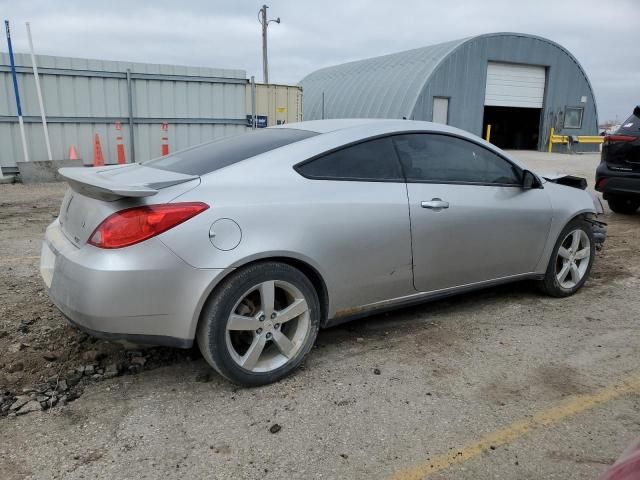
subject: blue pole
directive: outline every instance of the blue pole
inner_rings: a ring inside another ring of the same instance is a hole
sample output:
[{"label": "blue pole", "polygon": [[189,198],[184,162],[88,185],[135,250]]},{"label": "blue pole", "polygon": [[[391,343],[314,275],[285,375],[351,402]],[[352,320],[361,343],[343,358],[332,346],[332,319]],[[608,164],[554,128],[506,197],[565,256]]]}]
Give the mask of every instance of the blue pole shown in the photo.
[{"label": "blue pole", "polygon": [[10,30],[9,21],[5,19],[6,34],[8,45],[9,54],[12,73],[13,82],[16,101],[17,107],[18,116],[22,116],[22,112],[17,79],[14,57],[11,38],[10,34]]},{"label": "blue pole", "polygon": [[22,115],[22,111],[19,92],[13,51],[11,39],[9,21],[5,19],[5,25],[10,61],[17,109],[19,124],[21,133],[24,156],[24,160],[28,162],[29,158],[28,154],[23,120]]}]

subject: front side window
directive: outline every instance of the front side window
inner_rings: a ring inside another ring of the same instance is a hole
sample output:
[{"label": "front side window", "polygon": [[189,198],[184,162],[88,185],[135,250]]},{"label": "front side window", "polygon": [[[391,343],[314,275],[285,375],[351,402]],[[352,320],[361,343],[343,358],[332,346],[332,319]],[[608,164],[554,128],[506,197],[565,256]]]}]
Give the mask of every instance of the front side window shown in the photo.
[{"label": "front side window", "polygon": [[584,109],[581,107],[565,107],[564,128],[569,128],[578,129],[582,127],[582,122]]},{"label": "front side window", "polygon": [[390,138],[380,138],[349,146],[322,156],[297,166],[296,169],[299,173],[308,178],[319,179],[377,181],[403,181],[399,163],[392,142]]},{"label": "front side window", "polygon": [[433,134],[407,134],[394,137],[394,141],[406,176],[408,181],[440,183],[464,183],[510,185],[521,185],[521,170],[508,161],[485,148],[472,142],[452,136]]}]

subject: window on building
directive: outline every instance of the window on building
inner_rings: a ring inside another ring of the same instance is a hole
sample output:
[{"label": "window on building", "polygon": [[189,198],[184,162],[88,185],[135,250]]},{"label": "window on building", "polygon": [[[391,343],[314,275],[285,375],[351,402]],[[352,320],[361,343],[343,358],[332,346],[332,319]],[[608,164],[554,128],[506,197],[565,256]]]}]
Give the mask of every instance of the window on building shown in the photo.
[{"label": "window on building", "polygon": [[478,144],[459,138],[446,135],[430,134],[408,134],[394,137],[394,141],[406,176],[408,181],[440,183],[459,183],[517,185],[521,184],[521,170],[510,162]]},{"label": "window on building", "polygon": [[296,170],[305,177],[316,179],[358,180],[369,181],[403,181],[399,163],[392,142],[390,138],[381,138],[361,143],[335,151],[297,166]]},{"label": "window on building", "polygon": [[578,129],[582,127],[582,124],[584,108],[580,107],[565,107],[564,124],[564,128]]}]

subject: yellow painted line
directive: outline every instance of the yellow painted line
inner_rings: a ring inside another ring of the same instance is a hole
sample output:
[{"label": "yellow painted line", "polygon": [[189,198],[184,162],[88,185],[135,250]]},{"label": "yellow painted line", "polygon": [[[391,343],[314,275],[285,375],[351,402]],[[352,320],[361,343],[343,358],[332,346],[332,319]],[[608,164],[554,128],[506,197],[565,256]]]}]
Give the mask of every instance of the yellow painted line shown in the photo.
[{"label": "yellow painted line", "polygon": [[395,480],[421,480],[434,473],[439,472],[478,457],[491,448],[506,444],[534,430],[553,425],[585,411],[606,403],[629,393],[640,392],[640,377],[634,376],[610,387],[588,394],[577,396],[565,403],[551,407],[525,419],[517,421],[506,427],[491,433],[459,449],[456,449],[449,453],[439,455],[414,467],[398,472],[391,478]]}]

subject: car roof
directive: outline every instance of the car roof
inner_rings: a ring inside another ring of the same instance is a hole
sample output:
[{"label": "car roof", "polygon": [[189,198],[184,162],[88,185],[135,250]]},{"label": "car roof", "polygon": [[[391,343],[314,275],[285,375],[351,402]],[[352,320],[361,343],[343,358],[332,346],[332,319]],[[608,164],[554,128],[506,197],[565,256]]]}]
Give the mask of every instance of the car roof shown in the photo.
[{"label": "car roof", "polygon": [[[352,119],[332,119],[305,121],[279,125],[271,128],[287,128],[311,131],[319,134],[318,137],[335,136],[339,138],[356,137],[365,138],[378,135],[412,132],[438,133],[452,135],[463,138],[482,145],[502,156],[524,169],[527,168],[510,155],[494,145],[467,131],[448,125],[424,121],[397,119],[350,118]],[[306,142],[313,141],[307,138]]]},{"label": "car roof", "polygon": [[373,124],[381,125],[405,122],[407,122],[402,120],[386,119],[350,118],[352,119],[330,119],[305,121],[280,125],[280,126],[274,128],[291,128],[312,131],[321,134],[349,128],[358,127]]},{"label": "car roof", "polygon": [[385,132],[420,131],[447,133],[451,133],[470,138],[475,138],[475,136],[461,129],[447,125],[432,122],[398,119],[381,119],[359,118],[353,118],[349,119],[332,119],[305,121],[279,125],[271,128],[285,128],[305,130],[314,132],[319,134],[323,134],[348,130],[360,129],[364,131],[375,131],[379,133]]}]

